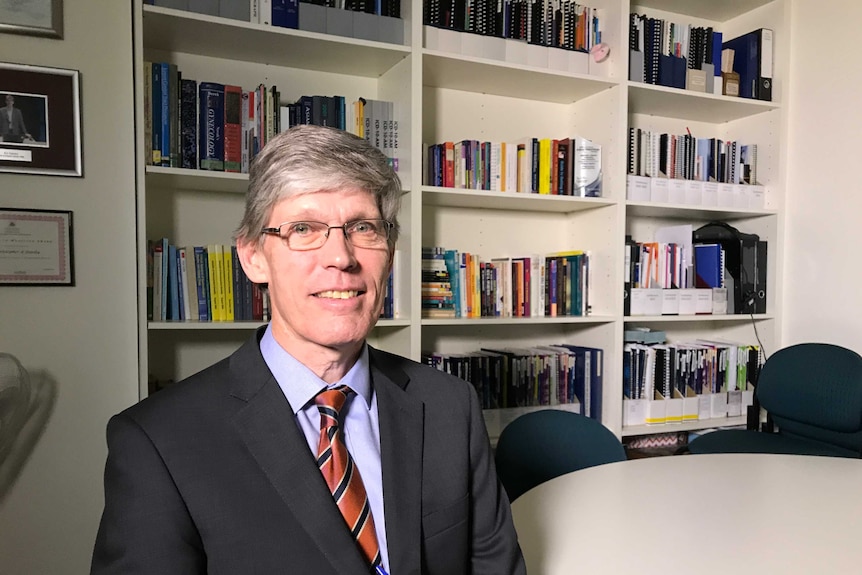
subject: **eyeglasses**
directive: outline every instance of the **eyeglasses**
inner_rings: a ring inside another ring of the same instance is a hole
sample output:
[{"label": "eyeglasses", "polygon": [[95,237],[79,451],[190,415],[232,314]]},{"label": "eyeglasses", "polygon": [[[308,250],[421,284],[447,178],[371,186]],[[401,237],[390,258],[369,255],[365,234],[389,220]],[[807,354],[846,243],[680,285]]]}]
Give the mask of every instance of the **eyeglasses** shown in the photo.
[{"label": "eyeglasses", "polygon": [[388,241],[390,232],[393,224],[387,220],[379,219],[362,219],[350,221],[338,226],[330,226],[324,223],[311,221],[285,222],[276,227],[262,228],[261,233],[280,237],[288,246],[292,250],[301,251],[318,249],[324,245],[332,229],[342,229],[348,242],[355,247],[368,248],[376,248],[385,246]]}]

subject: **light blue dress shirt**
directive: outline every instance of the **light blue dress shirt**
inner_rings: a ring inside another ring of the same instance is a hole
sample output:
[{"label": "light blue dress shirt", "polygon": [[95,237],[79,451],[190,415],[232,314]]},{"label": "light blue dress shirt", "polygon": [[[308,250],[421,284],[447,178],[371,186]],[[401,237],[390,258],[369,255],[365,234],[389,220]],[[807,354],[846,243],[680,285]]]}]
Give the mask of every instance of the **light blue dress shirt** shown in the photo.
[{"label": "light blue dress shirt", "polygon": [[360,472],[366,491],[375,525],[383,566],[388,570],[389,566],[385,527],[378,410],[376,395],[371,384],[368,348],[364,345],[358,360],[345,376],[338,382],[328,385],[280,346],[273,337],[270,324],[260,342],[262,356],[294,411],[297,425],[305,436],[311,452],[316,459],[320,433],[320,416],[313,398],[325,388],[347,385],[356,393],[348,401],[341,413],[342,437]]}]

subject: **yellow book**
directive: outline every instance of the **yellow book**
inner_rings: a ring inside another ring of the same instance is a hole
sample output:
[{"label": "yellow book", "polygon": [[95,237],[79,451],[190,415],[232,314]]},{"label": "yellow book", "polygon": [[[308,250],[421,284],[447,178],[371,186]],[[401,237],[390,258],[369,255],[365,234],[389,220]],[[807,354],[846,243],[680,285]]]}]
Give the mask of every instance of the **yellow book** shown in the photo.
[{"label": "yellow book", "polygon": [[224,321],[224,308],[222,278],[222,259],[220,245],[211,244],[207,246],[208,256],[208,269],[210,277],[210,292],[213,321]]},{"label": "yellow book", "polygon": [[539,140],[539,169],[538,194],[550,194],[551,190],[551,140],[547,138]]},{"label": "yellow book", "polygon": [[223,250],[223,276],[225,299],[225,321],[234,321],[235,317],[234,308],[233,262],[232,259],[232,252],[230,246],[222,246]]}]

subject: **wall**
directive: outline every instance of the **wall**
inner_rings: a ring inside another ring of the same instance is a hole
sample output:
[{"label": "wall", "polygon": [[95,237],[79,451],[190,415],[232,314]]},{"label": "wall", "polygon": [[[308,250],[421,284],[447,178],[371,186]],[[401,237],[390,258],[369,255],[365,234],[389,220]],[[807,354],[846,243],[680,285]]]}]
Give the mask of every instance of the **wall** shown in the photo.
[{"label": "wall", "polygon": [[[862,19],[862,3],[847,1],[793,0],[792,5],[792,64],[786,233],[783,345],[806,341],[822,341],[840,344],[862,353],[862,307],[858,294],[862,279],[862,266],[858,262],[862,197],[858,138],[862,130],[862,115],[857,99],[862,86],[856,54],[859,32],[858,24]],[[816,44],[829,50],[815,49]]]},{"label": "wall", "polygon": [[73,210],[76,287],[0,287],[0,350],[15,354],[30,371],[44,374],[40,389],[53,397],[53,407],[38,442],[11,485],[8,473],[0,476],[0,572],[21,575],[87,573],[102,504],[102,475],[106,453],[104,431],[108,417],[137,400],[137,361],[134,156],[131,3],[100,0],[65,0],[65,38],[61,40],[0,34],[0,61],[81,70],[84,178],[0,174],[0,206]]}]

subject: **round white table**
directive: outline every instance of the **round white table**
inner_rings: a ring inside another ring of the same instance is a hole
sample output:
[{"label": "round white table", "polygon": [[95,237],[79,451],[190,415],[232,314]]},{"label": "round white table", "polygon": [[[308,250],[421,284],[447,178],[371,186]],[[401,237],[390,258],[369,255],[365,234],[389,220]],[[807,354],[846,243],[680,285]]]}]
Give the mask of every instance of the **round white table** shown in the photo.
[{"label": "round white table", "polygon": [[716,454],[648,458],[603,465],[570,473],[533,488],[512,503],[514,521],[530,575],[610,574],[669,575],[678,573],[713,574],[862,574],[862,460],[824,457],[754,454]]}]

